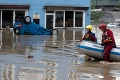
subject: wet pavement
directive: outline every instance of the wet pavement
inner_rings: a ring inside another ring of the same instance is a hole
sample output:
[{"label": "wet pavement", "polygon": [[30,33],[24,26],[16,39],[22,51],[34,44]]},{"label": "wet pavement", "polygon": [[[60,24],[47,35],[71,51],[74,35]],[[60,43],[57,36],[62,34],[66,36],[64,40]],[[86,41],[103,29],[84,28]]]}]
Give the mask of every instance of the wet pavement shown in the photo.
[{"label": "wet pavement", "polygon": [[[0,35],[1,40],[0,53],[0,71],[1,77],[0,75],[0,80],[119,80],[120,78],[120,66],[119,68],[120,64],[119,62],[113,62],[110,64],[102,64],[98,61],[84,61],[84,55],[83,55],[78,52],[78,48],[76,46],[77,43],[84,33],[85,32],[81,29],[59,29],[59,35],[13,35],[13,31],[1,31],[1,37]],[[111,28],[114,32],[117,45],[119,46],[120,42],[119,41],[120,34],[118,34],[120,30],[120,28]],[[97,28],[93,28],[93,32],[95,32],[98,39],[98,42],[100,42],[102,32]]]}]

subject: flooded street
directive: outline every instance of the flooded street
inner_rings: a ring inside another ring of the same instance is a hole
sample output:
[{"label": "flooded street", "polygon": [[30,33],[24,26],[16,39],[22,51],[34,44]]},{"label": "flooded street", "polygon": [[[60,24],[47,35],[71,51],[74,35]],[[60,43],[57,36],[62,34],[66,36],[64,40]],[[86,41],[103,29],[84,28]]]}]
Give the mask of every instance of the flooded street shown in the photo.
[{"label": "flooded street", "polygon": [[[110,64],[102,64],[98,61],[84,61],[84,55],[83,55],[78,52],[78,48],[76,46],[77,42],[81,39],[83,33],[85,32],[81,29],[59,29],[59,35],[13,35],[13,31],[1,31],[1,37],[0,35],[1,40],[0,53],[0,71],[1,77],[0,75],[0,80],[120,80],[120,66],[119,68],[120,64],[119,62],[113,62]],[[120,28],[110,28],[114,33],[117,45],[120,46]],[[102,32],[97,28],[94,27],[93,32],[95,32],[99,43],[101,40],[101,36]]]}]

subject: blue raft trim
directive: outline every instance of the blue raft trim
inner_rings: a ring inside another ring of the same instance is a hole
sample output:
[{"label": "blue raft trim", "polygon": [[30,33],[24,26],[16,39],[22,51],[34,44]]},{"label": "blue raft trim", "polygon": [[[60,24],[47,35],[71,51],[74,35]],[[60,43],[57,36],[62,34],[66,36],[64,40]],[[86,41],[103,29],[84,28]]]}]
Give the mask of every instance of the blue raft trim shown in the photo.
[{"label": "blue raft trim", "polygon": [[[100,52],[100,54],[103,50],[90,47],[77,45],[77,47],[90,50]],[[120,56],[120,52],[115,52],[111,51],[111,54],[118,55]]]}]

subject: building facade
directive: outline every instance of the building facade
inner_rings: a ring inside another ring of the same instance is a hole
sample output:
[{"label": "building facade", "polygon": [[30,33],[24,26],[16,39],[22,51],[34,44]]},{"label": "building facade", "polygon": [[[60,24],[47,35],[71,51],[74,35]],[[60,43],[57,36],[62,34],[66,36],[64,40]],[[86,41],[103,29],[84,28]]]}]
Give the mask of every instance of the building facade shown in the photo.
[{"label": "building facade", "polygon": [[1,28],[5,28],[6,26],[10,26],[10,28],[13,28],[14,20],[18,18],[20,16],[30,16],[32,21],[44,27],[49,29],[53,28],[63,28],[67,27],[78,28],[84,27],[89,24],[90,24],[90,0],[0,0],[0,26]]}]

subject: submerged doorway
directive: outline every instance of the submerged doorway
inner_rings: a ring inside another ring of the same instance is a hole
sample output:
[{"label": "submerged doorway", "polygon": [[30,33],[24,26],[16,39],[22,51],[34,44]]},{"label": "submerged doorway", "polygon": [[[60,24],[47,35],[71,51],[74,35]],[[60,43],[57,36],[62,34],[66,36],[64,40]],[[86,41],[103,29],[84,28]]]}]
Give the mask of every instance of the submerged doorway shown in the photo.
[{"label": "submerged doorway", "polygon": [[53,15],[55,14],[49,14],[49,12],[46,16],[46,28],[49,29],[53,29],[53,25],[54,21],[53,20]]},{"label": "submerged doorway", "polygon": [[65,27],[73,27],[73,18],[74,14],[73,16],[74,12],[72,11],[65,11]]},{"label": "submerged doorway", "polygon": [[6,26],[9,26],[11,29],[13,26],[13,10],[3,10],[2,13],[2,28],[6,28]]}]

